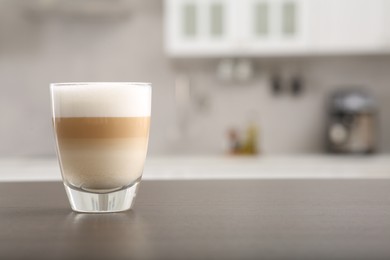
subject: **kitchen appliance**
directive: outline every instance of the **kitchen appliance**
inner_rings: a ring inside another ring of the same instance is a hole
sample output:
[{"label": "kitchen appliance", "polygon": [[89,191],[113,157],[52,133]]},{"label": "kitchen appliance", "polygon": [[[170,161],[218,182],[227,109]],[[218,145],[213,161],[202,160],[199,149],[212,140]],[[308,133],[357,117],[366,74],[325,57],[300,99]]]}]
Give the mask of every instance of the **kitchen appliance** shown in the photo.
[{"label": "kitchen appliance", "polygon": [[358,154],[365,154],[375,152],[376,148],[377,128],[376,130],[377,107],[374,98],[362,90],[348,89],[334,92],[330,99],[328,110],[328,120],[326,136],[327,151],[331,153]]}]

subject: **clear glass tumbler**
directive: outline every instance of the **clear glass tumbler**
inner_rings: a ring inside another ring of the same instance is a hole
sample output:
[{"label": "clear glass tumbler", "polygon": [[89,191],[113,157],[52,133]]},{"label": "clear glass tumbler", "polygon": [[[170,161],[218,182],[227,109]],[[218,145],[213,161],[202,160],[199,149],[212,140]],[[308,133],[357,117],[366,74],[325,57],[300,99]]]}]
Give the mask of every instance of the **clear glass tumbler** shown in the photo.
[{"label": "clear glass tumbler", "polygon": [[147,152],[151,110],[151,84],[146,83],[95,82],[97,83],[55,83],[50,85],[53,122],[57,148],[57,153],[62,174],[63,182],[73,211],[82,212],[97,213],[122,211],[130,209],[133,203],[142,174]]}]

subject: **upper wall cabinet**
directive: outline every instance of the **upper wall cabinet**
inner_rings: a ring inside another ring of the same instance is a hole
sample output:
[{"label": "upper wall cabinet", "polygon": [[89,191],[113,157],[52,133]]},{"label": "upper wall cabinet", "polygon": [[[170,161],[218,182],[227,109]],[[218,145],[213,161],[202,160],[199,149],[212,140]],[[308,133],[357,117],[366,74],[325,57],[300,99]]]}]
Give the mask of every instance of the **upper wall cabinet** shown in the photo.
[{"label": "upper wall cabinet", "polygon": [[313,23],[310,31],[311,39],[310,46],[312,50],[324,53],[367,53],[385,51],[386,44],[386,14],[387,10],[386,5],[387,0],[315,0],[310,2],[310,16],[309,20]]},{"label": "upper wall cabinet", "polygon": [[308,43],[307,10],[306,0],[244,0],[241,3],[237,17],[239,17],[237,23],[239,27],[236,35],[236,39],[239,44],[237,50],[239,52],[249,54],[257,53],[265,55],[272,54],[289,53],[304,50]]},{"label": "upper wall cabinet", "polygon": [[234,23],[236,1],[222,0],[167,0],[165,3],[165,35],[166,47],[169,54],[182,56],[193,55],[208,55],[228,53],[232,48],[232,43],[234,39],[234,30],[236,26]]},{"label": "upper wall cabinet", "polygon": [[304,55],[328,53],[362,53],[384,51],[389,42],[390,36],[386,31],[387,7],[390,7],[386,0],[242,0],[165,0],[165,46],[169,55],[179,57],[202,56],[208,57],[215,56],[259,56]]}]

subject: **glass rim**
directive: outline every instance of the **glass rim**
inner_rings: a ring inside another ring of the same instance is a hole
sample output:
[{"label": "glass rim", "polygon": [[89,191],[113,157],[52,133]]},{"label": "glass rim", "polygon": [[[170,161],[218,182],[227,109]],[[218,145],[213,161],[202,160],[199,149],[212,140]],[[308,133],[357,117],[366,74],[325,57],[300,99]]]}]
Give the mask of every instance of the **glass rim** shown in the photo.
[{"label": "glass rim", "polygon": [[148,87],[152,87],[152,84],[149,82],[60,82],[58,83],[51,83],[50,85],[51,87],[70,86],[91,86],[96,85],[100,86],[104,85],[117,86],[131,86]]}]

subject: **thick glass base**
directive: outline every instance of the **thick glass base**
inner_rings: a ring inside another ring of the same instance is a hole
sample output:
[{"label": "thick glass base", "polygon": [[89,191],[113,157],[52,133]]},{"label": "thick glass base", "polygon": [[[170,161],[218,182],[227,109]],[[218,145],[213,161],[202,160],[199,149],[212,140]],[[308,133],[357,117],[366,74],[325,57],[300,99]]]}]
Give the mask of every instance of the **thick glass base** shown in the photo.
[{"label": "thick glass base", "polygon": [[65,189],[69,199],[72,209],[77,212],[90,213],[102,213],[119,212],[128,210],[132,207],[138,188],[139,182],[136,182],[131,186],[121,190],[108,193],[96,193],[79,190],[70,187],[65,184]]}]

